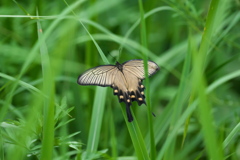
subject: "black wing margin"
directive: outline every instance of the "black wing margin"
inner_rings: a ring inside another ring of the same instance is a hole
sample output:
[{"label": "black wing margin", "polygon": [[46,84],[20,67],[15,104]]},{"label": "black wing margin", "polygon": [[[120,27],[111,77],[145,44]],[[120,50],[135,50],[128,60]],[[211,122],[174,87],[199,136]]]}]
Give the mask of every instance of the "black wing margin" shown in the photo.
[{"label": "black wing margin", "polygon": [[112,85],[116,74],[118,69],[117,68],[115,65],[100,65],[102,66],[95,67],[90,69],[86,71],[78,77],[77,83],[80,85],[95,85],[104,87]]}]

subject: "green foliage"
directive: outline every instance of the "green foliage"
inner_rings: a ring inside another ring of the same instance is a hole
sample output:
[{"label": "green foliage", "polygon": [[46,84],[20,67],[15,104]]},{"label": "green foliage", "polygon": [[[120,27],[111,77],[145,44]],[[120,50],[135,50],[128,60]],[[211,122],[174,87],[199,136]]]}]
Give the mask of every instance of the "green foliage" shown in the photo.
[{"label": "green foliage", "polygon": [[[0,160],[17,159],[53,159],[57,160],[76,159],[164,159],[168,160],[195,159],[209,159],[218,160],[223,159],[236,160],[240,159],[239,145],[240,147],[239,134],[240,95],[239,80],[240,75],[239,64],[240,39],[239,28],[240,24],[239,1],[228,0],[196,1],[192,0],[136,1],[117,0],[113,1],[102,0],[76,1],[37,1],[25,2],[4,0],[1,2],[0,57]],[[78,76],[88,68],[109,63],[123,62],[132,59],[150,59],[157,63],[161,69],[157,74],[150,78],[145,80],[147,106],[137,106],[135,102],[131,108],[135,120],[131,123],[127,122],[124,104],[119,104],[111,89],[92,86],[79,86],[76,82]],[[152,116],[152,111],[156,116]]]}]

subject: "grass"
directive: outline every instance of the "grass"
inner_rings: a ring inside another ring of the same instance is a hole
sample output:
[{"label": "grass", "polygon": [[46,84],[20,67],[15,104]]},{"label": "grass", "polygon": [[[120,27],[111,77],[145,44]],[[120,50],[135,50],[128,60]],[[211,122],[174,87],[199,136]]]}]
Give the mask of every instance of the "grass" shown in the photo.
[{"label": "grass", "polygon": [[[222,0],[202,1],[174,1],[168,0],[160,1],[93,1],[75,1],[42,2],[33,1],[30,5],[25,2],[2,0],[1,18],[0,84],[0,159],[54,159],[58,160],[73,159],[155,159],[159,160],[186,159],[224,159],[235,160],[240,159],[239,146],[239,121],[240,105],[239,78],[240,74],[239,65],[240,36],[239,31],[239,2]],[[148,59],[157,63],[161,69],[153,76],[145,79],[147,106],[138,106],[134,102],[131,108],[135,120],[131,123],[127,122],[125,110],[125,104],[119,104],[116,96],[112,96],[112,89],[93,86],[79,86],[76,82],[79,75],[87,69],[99,65],[126,61],[132,59]],[[156,117],[151,116],[152,112],[156,113]]]}]

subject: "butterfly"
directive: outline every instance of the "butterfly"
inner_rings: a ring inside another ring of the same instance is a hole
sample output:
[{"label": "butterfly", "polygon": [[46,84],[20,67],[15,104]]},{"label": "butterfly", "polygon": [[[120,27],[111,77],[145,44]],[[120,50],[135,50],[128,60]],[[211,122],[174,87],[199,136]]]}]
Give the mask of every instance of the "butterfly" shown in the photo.
[{"label": "butterfly", "polygon": [[[133,118],[131,112],[130,107],[133,101],[137,101],[138,105],[146,104],[145,99],[144,90],[145,88],[142,82],[145,78],[144,65],[144,61],[139,59],[130,60],[125,62],[121,64],[117,61],[115,65],[101,65],[90,69],[86,71],[78,77],[77,83],[80,85],[95,85],[105,87],[109,87],[113,88],[113,94],[118,96],[119,102],[124,102],[126,105],[126,110],[129,123],[133,121]],[[148,67],[148,76],[152,76],[154,74],[159,70],[159,66],[154,62],[149,60],[147,61]]]}]

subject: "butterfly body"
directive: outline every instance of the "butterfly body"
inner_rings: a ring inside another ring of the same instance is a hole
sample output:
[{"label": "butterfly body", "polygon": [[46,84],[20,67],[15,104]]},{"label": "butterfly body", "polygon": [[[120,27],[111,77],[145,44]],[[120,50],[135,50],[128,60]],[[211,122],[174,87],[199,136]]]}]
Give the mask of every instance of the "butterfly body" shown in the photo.
[{"label": "butterfly body", "polygon": [[[126,109],[128,117],[128,121],[130,122],[133,120],[130,109],[131,104],[133,101],[137,101],[139,105],[146,104],[145,100],[144,91],[145,88],[142,83],[142,80],[145,79],[144,67],[143,60],[139,60],[135,59],[137,60],[131,60],[121,64],[118,62],[114,65],[102,65],[88,70],[78,77],[78,84],[83,85],[96,85],[105,87],[109,86],[114,89],[113,90],[113,94],[118,96],[119,102],[123,102],[127,105]],[[158,65],[154,62],[152,61],[148,61],[148,75],[150,76],[154,74],[159,69]]]},{"label": "butterfly body", "polygon": [[118,62],[117,61],[115,66],[122,72],[123,70],[123,65]]}]

